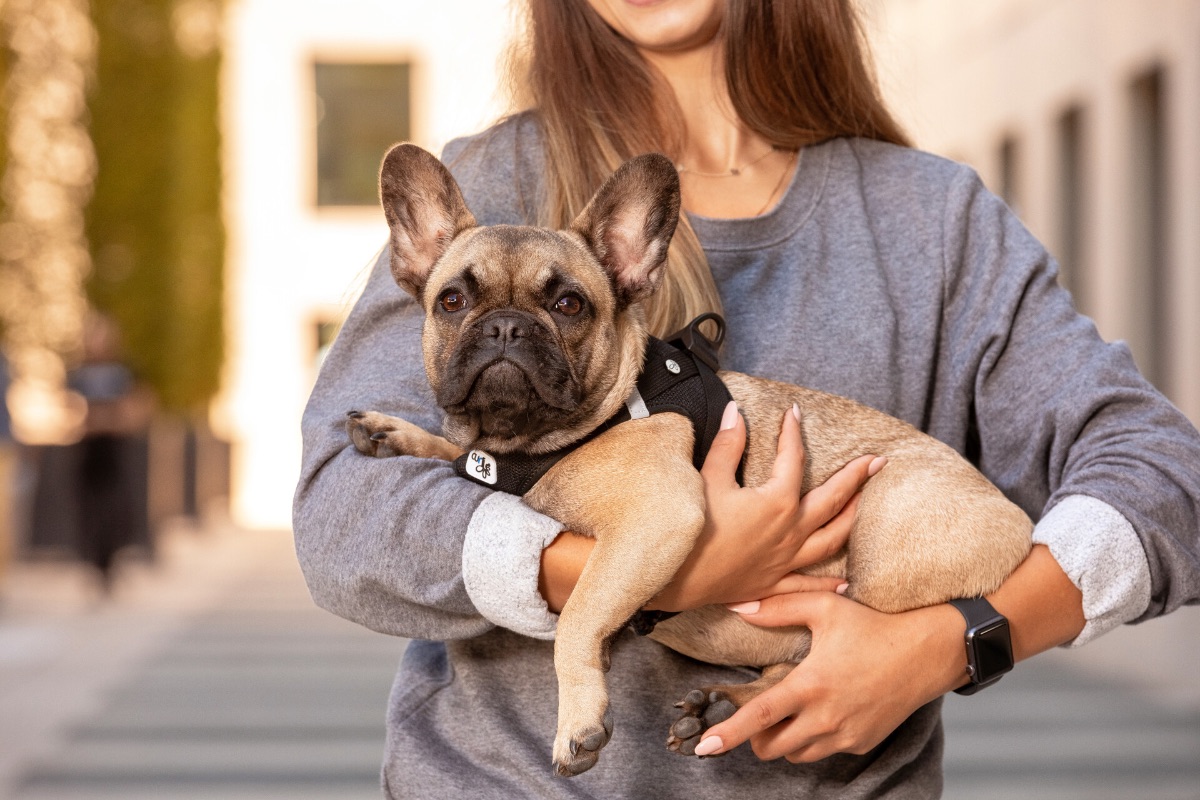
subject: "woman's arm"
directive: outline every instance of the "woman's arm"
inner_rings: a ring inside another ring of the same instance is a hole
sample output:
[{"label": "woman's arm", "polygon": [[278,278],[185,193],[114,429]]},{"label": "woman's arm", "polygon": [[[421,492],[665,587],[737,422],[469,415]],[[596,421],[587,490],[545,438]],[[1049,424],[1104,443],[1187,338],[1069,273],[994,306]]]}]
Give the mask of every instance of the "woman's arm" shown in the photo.
[{"label": "woman's arm", "polygon": [[[748,703],[726,721],[710,729],[695,750],[698,756],[724,752],[749,740],[756,755],[764,761],[782,757],[793,762],[810,762],[841,752],[864,754],[876,746],[918,708],[967,682],[964,620],[957,610],[945,604],[891,616],[828,593],[795,593],[773,597],[742,608],[744,620],[765,627],[804,625],[813,630],[812,653],[780,683]],[[1085,624],[1081,594],[1044,546],[1036,546],[1026,560],[988,600],[1009,619],[1015,659],[1021,660],[1074,639]]]},{"label": "woman's arm", "polygon": [[947,192],[943,250],[945,298],[937,374],[945,376],[933,402],[960,407],[973,433],[964,446],[983,473],[1038,521],[1033,540],[1046,546],[1082,593],[1087,625],[1073,644],[1081,644],[1121,624],[1155,617],[1200,598],[1200,436],[1190,422],[1139,374],[1125,344],[1103,342],[1091,320],[1075,312],[1069,295],[1058,283],[1056,266],[1043,248],[999,199],[986,190],[973,174],[965,171]]}]

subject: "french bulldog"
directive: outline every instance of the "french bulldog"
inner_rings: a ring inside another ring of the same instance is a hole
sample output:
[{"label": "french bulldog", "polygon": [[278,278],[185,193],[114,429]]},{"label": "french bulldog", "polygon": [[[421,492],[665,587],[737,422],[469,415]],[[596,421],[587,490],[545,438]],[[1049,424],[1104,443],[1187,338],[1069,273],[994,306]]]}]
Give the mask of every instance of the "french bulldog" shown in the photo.
[{"label": "french bulldog", "polygon": [[[559,619],[554,652],[559,714],[552,758],[557,774],[576,775],[593,766],[613,731],[607,696],[608,642],[672,579],[703,529],[705,517],[704,485],[693,461],[694,425],[678,413],[657,413],[602,429],[626,404],[638,382],[650,339],[641,305],[658,288],[681,204],[677,172],[668,158],[654,153],[631,159],[612,174],[566,231],[513,225],[478,226],[451,174],[435,157],[411,143],[390,149],[381,168],[381,198],[389,228],[392,277],[425,309],[422,343],[425,371],[444,417],[443,437],[377,411],[351,411],[346,428],[357,450],[372,457],[411,456],[452,459],[471,453],[541,455],[587,440],[562,458],[523,495],[527,504],[597,543]],[[742,468],[745,485],[761,485],[771,474],[782,414],[800,408],[805,459],[802,493],[821,484],[846,463],[866,453],[886,456],[889,465],[865,484],[851,535],[843,552],[805,572],[846,579],[852,599],[883,612],[898,612],[993,592],[1030,552],[1032,521],[957,452],[902,421],[842,397],[723,370],[719,376],[747,420],[748,440]],[[762,668],[762,678],[744,685],[699,687],[687,693],[668,737],[668,748],[690,755],[705,728],[778,681],[809,652],[810,634],[805,628],[764,629],[749,624],[722,606],[706,606],[659,621],[651,638],[702,662]]]}]

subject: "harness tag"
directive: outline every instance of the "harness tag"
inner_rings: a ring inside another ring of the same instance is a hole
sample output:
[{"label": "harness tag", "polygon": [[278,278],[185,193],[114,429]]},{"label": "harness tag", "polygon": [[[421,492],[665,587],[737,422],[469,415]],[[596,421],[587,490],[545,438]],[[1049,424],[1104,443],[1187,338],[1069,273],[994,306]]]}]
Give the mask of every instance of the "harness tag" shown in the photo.
[{"label": "harness tag", "polygon": [[494,457],[481,450],[473,450],[468,453],[466,467],[472,478],[489,485],[495,485],[498,480],[498,466]]}]

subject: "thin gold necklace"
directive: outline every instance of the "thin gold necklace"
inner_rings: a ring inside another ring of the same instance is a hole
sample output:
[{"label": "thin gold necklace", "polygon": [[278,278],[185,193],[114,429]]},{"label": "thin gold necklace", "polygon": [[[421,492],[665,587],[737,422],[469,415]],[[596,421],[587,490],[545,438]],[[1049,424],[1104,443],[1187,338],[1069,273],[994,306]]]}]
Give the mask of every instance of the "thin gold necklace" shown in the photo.
[{"label": "thin gold necklace", "polygon": [[679,174],[687,173],[694,176],[712,178],[736,177],[740,175],[747,169],[757,164],[779,149],[775,147],[771,147],[768,151],[739,167],[735,167],[723,172],[710,173],[697,171],[687,167],[682,164],[676,163],[675,168]]},{"label": "thin gold necklace", "polygon": [[793,173],[793,163],[799,164],[800,150],[792,152],[777,182],[772,190],[763,206],[758,210],[754,216],[761,216],[767,211],[776,195],[780,190],[784,183],[786,178]]}]

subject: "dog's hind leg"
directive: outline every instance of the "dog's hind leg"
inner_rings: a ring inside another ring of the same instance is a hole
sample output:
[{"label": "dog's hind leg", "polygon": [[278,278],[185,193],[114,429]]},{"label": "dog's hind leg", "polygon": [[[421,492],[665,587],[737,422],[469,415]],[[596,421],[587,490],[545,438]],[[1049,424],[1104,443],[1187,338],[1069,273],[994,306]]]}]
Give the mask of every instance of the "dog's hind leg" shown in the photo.
[{"label": "dog's hind leg", "polygon": [[729,718],[739,708],[763,692],[779,683],[795,667],[796,663],[782,663],[765,667],[757,680],[743,684],[723,685],[694,689],[675,705],[682,710],[682,716],[672,725],[666,744],[668,750],[685,755],[692,755],[704,732],[709,728]]}]

